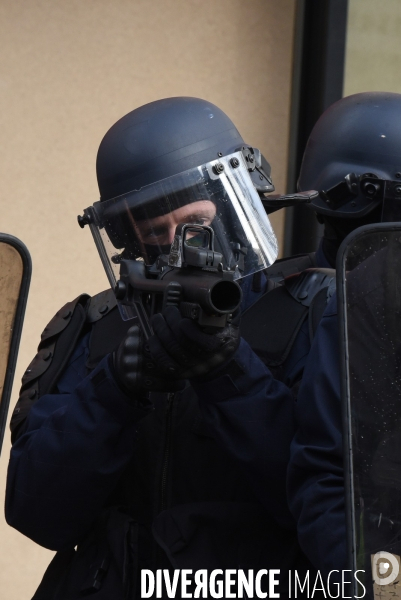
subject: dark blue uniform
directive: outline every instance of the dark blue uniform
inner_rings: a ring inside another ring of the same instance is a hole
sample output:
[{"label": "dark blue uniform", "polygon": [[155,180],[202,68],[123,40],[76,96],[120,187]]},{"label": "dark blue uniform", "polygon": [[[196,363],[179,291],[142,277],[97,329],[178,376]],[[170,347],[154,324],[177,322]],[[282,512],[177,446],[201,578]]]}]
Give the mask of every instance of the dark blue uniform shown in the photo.
[{"label": "dark blue uniform", "polygon": [[[307,320],[303,325],[284,364],[282,379],[290,389],[302,376],[302,382],[294,400],[294,438],[291,445],[291,456],[288,471],[287,489],[289,506],[297,524],[298,537],[301,547],[313,565],[327,575],[333,569],[347,569],[343,469],[343,462],[338,328],[336,294],[326,308],[311,346]],[[267,476],[274,461],[262,451],[264,440],[274,433],[276,425],[275,420],[266,420],[259,431],[255,431],[253,437],[246,435],[246,427],[238,428],[242,435],[235,441],[230,427],[225,427],[226,445],[249,469],[253,476],[253,483],[259,497],[264,504],[268,503],[271,490]],[[320,246],[315,261],[321,267],[330,268]],[[246,408],[251,415],[251,402]]]},{"label": "dark blue uniform", "polygon": [[[291,445],[291,455],[288,471],[287,489],[289,506],[297,524],[298,537],[301,547],[313,565],[327,575],[333,569],[343,570],[347,568],[345,518],[341,407],[337,304],[335,293],[324,312],[311,346],[307,320],[303,325],[285,362],[282,379],[290,389],[302,376],[302,381],[294,401],[294,438]],[[262,448],[264,439],[271,435],[275,427],[274,421],[266,421],[264,431],[248,441],[245,435],[238,445],[243,455],[247,443],[255,448],[254,457],[248,451],[249,469],[253,472],[254,482],[258,482],[258,497],[267,503],[269,495],[268,478],[262,474],[269,472],[269,462],[264,462],[265,454],[256,450]],[[321,267],[330,267],[320,246],[316,256],[316,262]],[[227,427],[227,446],[232,435]]]},{"label": "dark blue uniform", "polygon": [[[130,545],[124,556],[131,555],[130,582],[138,594],[138,584],[132,583],[139,568],[182,567],[197,568],[282,568],[295,545],[295,525],[287,506],[285,487],[290,443],[293,436],[293,397],[287,386],[273,378],[269,371],[243,339],[230,366],[176,394],[151,394],[152,405],[141,404],[126,396],[115,382],[107,354],[89,374],[87,365],[91,335],[90,330],[81,337],[57,385],[57,393],[45,394],[34,402],[12,448],[8,477],[6,515],[8,523],[44,547],[69,553],[57,577],[50,573],[47,584],[53,591],[55,578],[61,587],[58,593],[76,597],[83,584],[81,580],[94,563],[93,554],[106,553],[116,573],[104,578],[104,597],[111,593],[116,598],[127,591],[125,559],[119,559],[122,544],[129,531]],[[261,456],[268,469],[261,480],[259,469]],[[71,551],[78,543],[78,552]],[[102,549],[107,538],[107,550]]]},{"label": "dark blue uniform", "polygon": [[300,545],[314,565],[327,575],[331,569],[347,569],[345,519],[343,457],[340,389],[339,338],[336,295],[334,295],[325,311],[313,342],[298,395],[296,409],[297,431],[291,446],[291,458],[288,473],[288,498],[291,510],[296,519]]}]

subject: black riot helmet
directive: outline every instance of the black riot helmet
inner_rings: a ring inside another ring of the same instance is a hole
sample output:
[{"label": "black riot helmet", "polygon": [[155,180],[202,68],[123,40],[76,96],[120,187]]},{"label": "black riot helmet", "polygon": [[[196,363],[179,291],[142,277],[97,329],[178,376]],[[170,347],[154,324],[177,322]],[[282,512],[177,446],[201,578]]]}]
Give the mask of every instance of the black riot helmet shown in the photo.
[{"label": "black riot helmet", "polygon": [[[230,119],[215,105],[197,98],[178,97],[159,100],[133,110],[117,122],[105,135],[100,145],[97,158],[97,174],[101,200],[84,211],[85,215],[78,218],[81,225],[89,224],[111,284],[116,279],[121,261],[143,259],[147,265],[153,265],[159,257],[169,254],[176,227],[184,223],[212,227],[214,240],[214,247],[223,257],[223,268],[235,271],[237,277],[246,276],[270,265],[277,257],[277,243],[260,196],[275,190],[270,177],[270,166],[258,150],[247,145]],[[196,237],[190,244],[201,243]]]},{"label": "black riot helmet", "polygon": [[[309,138],[304,155],[297,187],[301,191],[312,189],[319,191],[319,195],[313,199],[310,205],[319,215],[336,219],[354,219],[367,221],[394,220],[399,217],[393,212],[398,200],[401,200],[401,94],[386,92],[366,92],[345,97],[329,107],[316,123]],[[353,228],[359,225],[354,223]]]},{"label": "black riot helmet", "polygon": [[243,148],[249,162],[251,176],[256,188],[262,193],[274,191],[270,178],[270,165],[261,155],[259,151],[247,148],[243,139],[233,123],[225,113],[213,104],[201,99],[189,97],[173,97],[152,102],[136,109],[124,116],[111,127],[103,138],[98,151],[96,168],[100,195],[102,201],[127,193],[209,162]]}]

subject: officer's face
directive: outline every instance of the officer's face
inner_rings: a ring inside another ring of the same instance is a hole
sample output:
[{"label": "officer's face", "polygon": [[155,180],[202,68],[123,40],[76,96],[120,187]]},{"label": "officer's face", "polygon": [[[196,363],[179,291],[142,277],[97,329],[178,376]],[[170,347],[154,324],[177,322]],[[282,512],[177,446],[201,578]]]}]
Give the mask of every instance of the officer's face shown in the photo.
[{"label": "officer's face", "polygon": [[210,225],[216,214],[216,207],[214,203],[208,200],[201,200],[181,207],[167,214],[141,221],[136,221],[135,225],[137,236],[142,246],[153,245],[164,246],[171,245],[174,238],[177,225],[184,223],[189,223],[205,225]]}]

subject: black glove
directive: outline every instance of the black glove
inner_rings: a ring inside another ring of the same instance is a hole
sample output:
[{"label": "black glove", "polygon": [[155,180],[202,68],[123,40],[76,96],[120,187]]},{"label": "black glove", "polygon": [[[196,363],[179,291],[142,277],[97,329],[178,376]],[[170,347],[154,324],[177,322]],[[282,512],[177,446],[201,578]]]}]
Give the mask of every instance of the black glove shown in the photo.
[{"label": "black glove", "polygon": [[203,330],[193,320],[182,317],[177,307],[166,307],[164,314],[159,313],[153,316],[151,322],[154,333],[148,340],[151,355],[159,371],[172,378],[181,379],[188,379],[200,377],[222,366],[230,360],[238,347],[240,339],[239,327],[230,323],[224,328],[210,328]]},{"label": "black glove", "polygon": [[112,355],[112,365],[115,376],[120,387],[126,392],[137,392],[139,396],[145,397],[148,391],[153,391],[172,392],[183,388],[185,384],[176,380],[172,380],[167,377],[160,378],[155,364],[152,360],[148,346],[144,341],[142,333],[138,326],[132,326],[127,332],[125,337],[117,349]]}]

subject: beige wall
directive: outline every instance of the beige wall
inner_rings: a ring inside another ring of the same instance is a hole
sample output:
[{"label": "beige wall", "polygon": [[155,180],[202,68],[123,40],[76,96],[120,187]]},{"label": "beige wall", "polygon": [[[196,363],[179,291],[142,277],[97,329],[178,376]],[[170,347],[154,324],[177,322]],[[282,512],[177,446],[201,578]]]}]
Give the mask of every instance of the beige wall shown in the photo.
[{"label": "beige wall", "polygon": [[[35,353],[41,332],[47,322],[62,305],[84,291],[93,295],[108,285],[88,229],[82,230],[76,225],[76,215],[98,198],[95,174],[95,158],[99,142],[106,131],[118,118],[141,104],[166,96],[187,95],[203,97],[215,103],[228,113],[248,142],[260,148],[271,163],[277,190],[284,192],[287,148],[293,25],[295,0],[152,0],[3,0],[0,4],[0,35],[2,50],[0,73],[1,110],[0,179],[1,203],[0,230],[20,237],[30,249],[33,261],[33,276],[12,402],[14,406],[22,372]],[[0,598],[10,600],[30,598],[52,555],[7,526],[0,516]],[[3,497],[9,444],[8,431],[0,463],[0,495]],[[279,238],[283,227],[278,216],[273,219]]]},{"label": "beige wall", "polygon": [[401,55],[401,0],[387,0],[380,2],[376,0],[349,0],[346,61],[344,92],[344,96],[364,91],[387,91],[401,93],[401,79],[400,75]]}]

